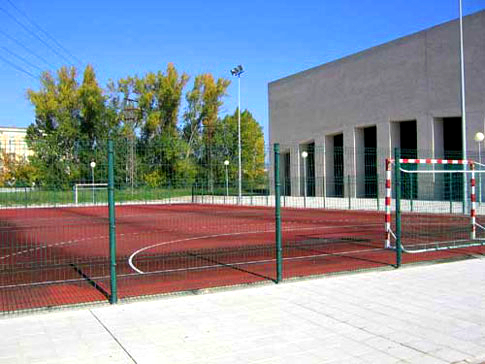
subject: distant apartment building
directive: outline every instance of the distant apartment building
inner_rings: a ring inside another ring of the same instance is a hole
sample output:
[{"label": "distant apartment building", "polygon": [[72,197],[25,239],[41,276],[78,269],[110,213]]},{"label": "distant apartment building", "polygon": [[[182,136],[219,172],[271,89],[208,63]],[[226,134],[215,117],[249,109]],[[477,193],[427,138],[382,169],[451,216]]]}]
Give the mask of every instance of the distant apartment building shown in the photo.
[{"label": "distant apartment building", "polygon": [[27,158],[31,153],[28,148],[26,142],[25,137],[26,139],[27,128],[15,127],[8,127],[0,126],[0,153],[6,153],[12,155],[14,155],[18,158]]}]

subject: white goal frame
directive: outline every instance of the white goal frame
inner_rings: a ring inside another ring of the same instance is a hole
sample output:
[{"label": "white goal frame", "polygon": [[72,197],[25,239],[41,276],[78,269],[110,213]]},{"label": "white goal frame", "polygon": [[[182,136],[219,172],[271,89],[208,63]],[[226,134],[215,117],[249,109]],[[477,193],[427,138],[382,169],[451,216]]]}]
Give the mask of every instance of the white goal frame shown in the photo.
[{"label": "white goal frame", "polygon": [[[452,242],[453,244],[447,246],[445,245],[440,246],[437,244],[434,246],[421,249],[408,249],[399,242],[402,251],[408,253],[420,253],[477,246],[483,246],[485,243],[484,239],[477,239],[476,232],[478,228],[485,231],[485,227],[476,222],[476,195],[475,190],[476,186],[475,173],[484,173],[485,171],[475,171],[475,165],[483,165],[472,160],[459,160],[437,159],[420,159],[400,158],[398,163],[403,165],[410,164],[445,165],[462,165],[466,168],[462,170],[441,171],[443,170],[417,171],[407,170],[400,168],[400,172],[413,174],[448,173],[468,173],[471,175],[470,184],[470,199],[471,203],[470,210],[470,239],[463,242]],[[391,244],[391,237],[397,242],[398,238],[391,228],[391,213],[392,191],[392,170],[395,163],[394,159],[388,158],[386,161],[386,186],[385,209],[385,248],[392,249],[396,249]]]},{"label": "white goal frame", "polygon": [[108,185],[107,183],[79,183],[74,185],[73,189],[74,195],[74,201],[77,206],[79,203],[79,188],[89,187],[91,190],[95,190],[105,188],[107,189]]}]

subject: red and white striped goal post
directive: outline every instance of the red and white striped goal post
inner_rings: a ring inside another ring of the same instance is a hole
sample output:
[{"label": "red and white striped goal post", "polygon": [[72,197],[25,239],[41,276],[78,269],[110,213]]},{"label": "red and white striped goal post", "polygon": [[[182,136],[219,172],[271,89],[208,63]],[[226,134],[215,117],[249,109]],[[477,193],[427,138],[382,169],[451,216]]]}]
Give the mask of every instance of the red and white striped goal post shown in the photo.
[{"label": "red and white striped goal post", "polygon": [[[460,160],[421,158],[412,159],[406,158],[400,158],[399,161],[402,164],[422,164],[437,165],[435,164],[444,165],[448,164],[451,165],[469,165],[471,174],[470,188],[471,202],[470,216],[471,218],[471,239],[476,239],[476,213],[475,172],[475,162],[472,160]],[[390,241],[392,232],[391,227],[391,209],[392,193],[391,188],[392,170],[392,166],[396,160],[387,157],[386,162],[386,186],[385,209],[385,247],[390,249],[391,245]]]}]

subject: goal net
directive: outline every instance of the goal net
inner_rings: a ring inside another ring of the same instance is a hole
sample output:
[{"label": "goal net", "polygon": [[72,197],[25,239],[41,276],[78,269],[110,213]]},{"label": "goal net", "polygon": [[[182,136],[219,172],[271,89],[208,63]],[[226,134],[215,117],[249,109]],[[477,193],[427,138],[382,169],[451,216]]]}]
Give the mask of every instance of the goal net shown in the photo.
[{"label": "goal net", "polygon": [[476,176],[484,171],[479,163],[469,160],[425,159],[408,159],[400,158],[395,160],[389,158],[386,162],[386,218],[385,223],[386,239],[385,244],[387,248],[395,248],[399,245],[404,252],[411,253],[418,253],[483,245],[485,241],[485,229],[481,220],[481,206],[477,206],[477,189]]},{"label": "goal net", "polygon": [[91,204],[102,203],[107,201],[107,191],[108,183],[82,183],[80,184],[75,184],[73,188],[74,200],[74,204]]}]

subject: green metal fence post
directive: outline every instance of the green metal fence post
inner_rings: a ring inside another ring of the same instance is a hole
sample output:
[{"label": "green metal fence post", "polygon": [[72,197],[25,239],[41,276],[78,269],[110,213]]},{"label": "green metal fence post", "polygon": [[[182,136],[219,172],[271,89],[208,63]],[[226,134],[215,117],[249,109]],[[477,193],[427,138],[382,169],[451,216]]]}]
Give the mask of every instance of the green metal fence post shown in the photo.
[{"label": "green metal fence post", "polygon": [[351,180],[350,175],[348,175],[347,182],[347,186],[348,202],[348,208],[350,211],[351,207]]},{"label": "green metal fence post", "polygon": [[402,250],[401,243],[401,182],[400,159],[400,152],[399,148],[395,148],[395,174],[396,206],[396,267],[400,267],[401,265]]},{"label": "green metal fence post", "polygon": [[414,180],[414,176],[412,173],[410,176],[409,174],[410,186],[410,211],[413,212],[414,210],[413,202],[414,198],[414,183],[413,178]]},{"label": "green metal fence post", "polygon": [[380,211],[379,200],[379,182],[378,175],[376,172],[376,197],[377,211]]},{"label": "green metal fence post", "polygon": [[115,220],[115,209],[114,186],[114,153],[113,142],[110,138],[108,142],[108,194],[109,216],[109,243],[110,265],[110,287],[111,287],[110,304],[116,304],[118,299],[117,294],[116,259],[116,243]]},{"label": "green metal fence post", "polygon": [[448,191],[449,196],[450,210],[450,215],[453,211],[453,207],[452,192],[452,187],[451,183],[452,179],[452,175],[450,172],[449,176]]},{"label": "green metal fence post", "polygon": [[274,176],[275,198],[275,224],[276,252],[277,274],[276,283],[282,282],[282,251],[281,210],[281,193],[280,189],[281,185],[280,178],[280,166],[279,162],[280,154],[280,147],[277,142],[274,146]]}]

